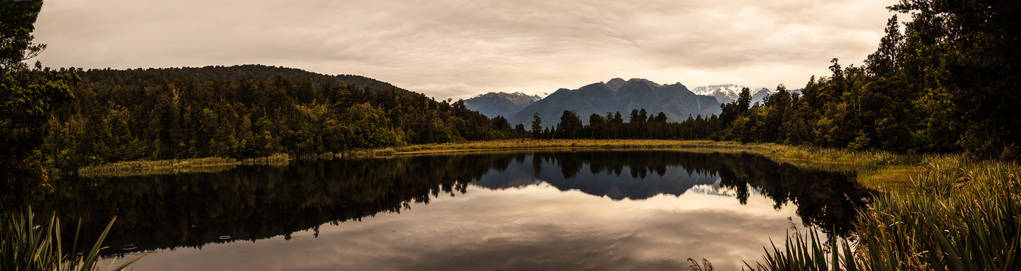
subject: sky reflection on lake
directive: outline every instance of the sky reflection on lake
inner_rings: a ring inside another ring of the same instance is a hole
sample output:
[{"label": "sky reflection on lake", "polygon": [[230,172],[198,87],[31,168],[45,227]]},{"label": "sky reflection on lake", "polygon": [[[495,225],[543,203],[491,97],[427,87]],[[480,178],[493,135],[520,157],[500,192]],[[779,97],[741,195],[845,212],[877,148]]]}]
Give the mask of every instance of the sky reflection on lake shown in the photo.
[{"label": "sky reflection on lake", "polygon": [[463,192],[440,193],[426,203],[410,203],[399,212],[383,212],[354,221],[328,222],[316,228],[260,240],[205,244],[199,248],[183,247],[156,250],[134,266],[138,270],[516,270],[685,270],[687,257],[711,259],[716,268],[727,270],[739,268],[744,260],[757,260],[770,238],[782,241],[787,230],[803,224],[796,205],[776,200],[751,184],[721,185],[724,181],[717,172],[696,170],[677,165],[643,168],[626,166],[617,172],[589,158],[575,166],[565,166],[563,160],[577,158],[552,156],[536,159],[531,154],[492,168],[473,181]]}]

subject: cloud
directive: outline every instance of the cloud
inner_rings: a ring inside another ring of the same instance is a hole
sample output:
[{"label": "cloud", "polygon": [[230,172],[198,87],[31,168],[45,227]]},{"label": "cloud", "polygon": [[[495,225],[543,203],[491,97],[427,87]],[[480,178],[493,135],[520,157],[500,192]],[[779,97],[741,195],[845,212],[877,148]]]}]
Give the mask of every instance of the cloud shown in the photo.
[{"label": "cloud", "polygon": [[550,92],[561,87],[573,88],[614,77],[642,77],[665,83],[681,82],[689,86],[726,82],[766,86],[782,83],[792,86],[803,85],[811,74],[825,74],[829,58],[838,57],[849,63],[857,63],[877,46],[887,15],[882,1],[750,0],[727,1],[705,0],[597,1],[575,0],[552,1],[448,0],[367,1],[225,1],[184,0],[174,1],[140,0],[47,0],[37,23],[36,40],[50,45],[39,59],[49,66],[70,66],[90,68],[119,68],[224,65],[253,63],[290,66],[327,74],[361,74],[440,98],[469,96],[484,91]]},{"label": "cloud", "polygon": [[203,247],[156,251],[133,266],[145,270],[218,270],[227,269],[332,270],[558,270],[676,270],[687,266],[687,257],[712,259],[714,266],[723,270],[739,268],[744,260],[756,260],[770,239],[783,238],[792,225],[801,225],[795,206],[788,204],[776,209],[771,199],[753,191],[745,206],[735,198],[693,193],[677,196],[661,195],[644,200],[616,200],[588,195],[578,191],[561,191],[547,184],[500,190],[490,190],[471,185],[468,192],[455,197],[439,196],[428,204],[418,203],[398,214],[386,213],[356,221],[320,225],[317,238],[309,231],[291,233],[292,239],[286,241],[279,237],[252,242],[242,241],[220,244],[208,244]]}]

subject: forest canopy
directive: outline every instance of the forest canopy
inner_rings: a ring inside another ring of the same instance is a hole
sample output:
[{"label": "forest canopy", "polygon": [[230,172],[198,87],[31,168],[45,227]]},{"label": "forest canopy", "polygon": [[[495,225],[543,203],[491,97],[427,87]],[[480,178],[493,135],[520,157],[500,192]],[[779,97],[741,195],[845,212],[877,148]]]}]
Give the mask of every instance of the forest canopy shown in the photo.
[{"label": "forest canopy", "polygon": [[746,141],[776,142],[862,149],[871,148],[905,152],[964,152],[978,157],[1016,159],[1021,156],[1021,123],[1017,108],[1021,103],[1020,81],[1021,47],[1018,40],[1021,24],[1018,19],[1021,1],[903,0],[888,9],[911,17],[902,25],[896,15],[889,19],[878,49],[867,57],[864,66],[841,66],[836,58],[831,61],[830,76],[811,79],[800,96],[781,91],[767,98],[764,105],[747,110],[725,110],[721,119],[728,120],[728,127],[722,138]]},{"label": "forest canopy", "polygon": [[369,78],[347,75],[329,76],[293,69],[254,65],[225,67],[68,71],[79,74],[82,80],[72,88],[76,99],[56,111],[45,125],[46,135],[40,151],[58,167],[64,168],[129,160],[219,156],[243,158],[269,155],[275,153],[318,153],[406,144],[506,138],[514,136],[514,131],[504,121],[497,125],[479,113],[466,109],[462,102],[443,102]]}]

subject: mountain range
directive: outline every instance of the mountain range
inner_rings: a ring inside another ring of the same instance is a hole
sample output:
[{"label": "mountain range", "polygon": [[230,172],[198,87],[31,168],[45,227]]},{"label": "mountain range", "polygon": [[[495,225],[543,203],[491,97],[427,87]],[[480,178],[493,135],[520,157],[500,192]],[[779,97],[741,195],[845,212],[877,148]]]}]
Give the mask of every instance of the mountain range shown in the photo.
[{"label": "mountain range", "polygon": [[688,90],[684,85],[678,83],[663,85],[644,79],[636,79],[624,80],[620,78],[615,78],[605,82],[593,83],[574,90],[566,89],[560,89],[546,97],[527,106],[520,111],[512,115],[507,119],[512,123],[531,123],[534,113],[538,113],[543,121],[543,126],[552,126],[558,122],[564,110],[573,110],[586,124],[591,114],[598,114],[602,115],[608,112],[620,112],[626,120],[632,110],[645,109],[650,117],[663,111],[670,120],[675,121],[685,119],[689,116],[707,116],[720,113],[720,105],[713,97],[697,95]]},{"label": "mountain range", "polygon": [[531,122],[534,113],[538,113],[543,120],[543,125],[548,127],[556,124],[564,110],[574,110],[586,124],[590,114],[605,114],[609,112],[620,112],[626,120],[632,110],[645,109],[650,116],[663,112],[667,115],[668,120],[677,121],[685,119],[689,116],[707,116],[720,113],[720,105],[713,96],[697,95],[680,83],[665,85],[638,78],[628,80],[614,78],[608,81],[590,84],[573,90],[562,88],[542,99],[520,93],[488,93],[466,100],[465,105],[470,109],[476,110],[490,117],[504,116],[513,124],[527,124]]},{"label": "mountain range", "polygon": [[[707,116],[720,113],[720,104],[735,102],[744,86],[735,84],[725,84],[701,86],[690,89],[679,83],[664,85],[644,79],[636,78],[628,80],[614,78],[608,81],[590,84],[577,89],[560,89],[544,98],[519,92],[514,93],[490,92],[464,101],[466,107],[479,112],[489,117],[504,116],[513,124],[529,124],[534,113],[538,113],[543,120],[543,125],[549,127],[556,124],[564,110],[574,110],[586,124],[590,114],[604,114],[608,112],[621,112],[626,121],[631,110],[636,109],[646,109],[649,116],[664,112],[670,121],[681,121],[690,116]],[[764,103],[764,99],[777,91],[766,88],[750,88],[752,92],[751,104]],[[800,94],[801,89],[788,90]]]},{"label": "mountain range", "polygon": [[490,92],[465,100],[465,106],[469,109],[477,111],[491,118],[497,116],[502,116],[507,117],[522,110],[527,106],[541,99],[539,95],[530,95],[519,92],[512,93],[496,92]]}]

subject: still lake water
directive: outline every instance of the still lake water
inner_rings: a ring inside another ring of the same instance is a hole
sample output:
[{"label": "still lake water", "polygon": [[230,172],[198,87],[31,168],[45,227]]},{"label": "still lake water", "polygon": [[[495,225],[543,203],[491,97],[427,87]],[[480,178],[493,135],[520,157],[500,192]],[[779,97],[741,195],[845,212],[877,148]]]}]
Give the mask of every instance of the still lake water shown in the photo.
[{"label": "still lake water", "polygon": [[805,170],[749,154],[705,154],[655,151],[629,152],[612,151],[432,156],[410,158],[297,162],[285,167],[247,166],[215,173],[73,180],[43,207],[68,216],[85,217],[84,232],[99,232],[111,216],[119,217],[107,242],[106,261],[150,253],[134,266],[136,270],[519,270],[687,270],[686,258],[709,258],[721,271],[740,267],[743,260],[757,260],[770,239],[782,242],[788,230],[814,224],[829,234],[846,232],[858,206],[862,206],[871,193],[856,186],[851,177],[828,172]]}]

